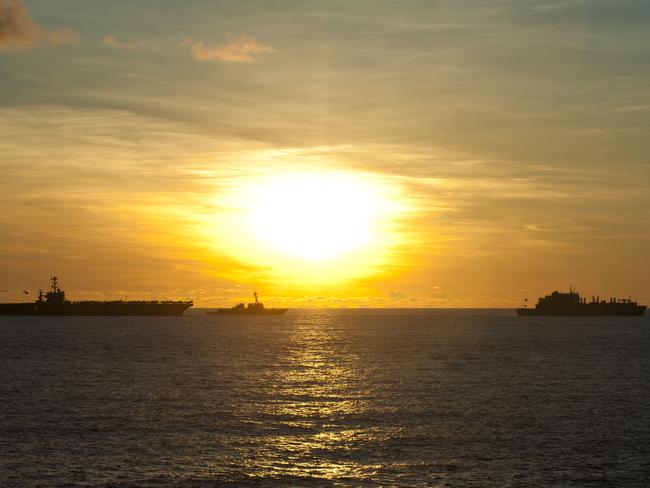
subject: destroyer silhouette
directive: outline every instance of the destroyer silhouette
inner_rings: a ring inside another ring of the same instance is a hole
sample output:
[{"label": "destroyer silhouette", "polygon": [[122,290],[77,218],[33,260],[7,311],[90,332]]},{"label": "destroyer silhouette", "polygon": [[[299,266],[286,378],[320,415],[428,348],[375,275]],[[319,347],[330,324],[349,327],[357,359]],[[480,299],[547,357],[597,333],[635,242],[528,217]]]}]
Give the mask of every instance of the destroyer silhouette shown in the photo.
[{"label": "destroyer silhouette", "polygon": [[242,303],[230,308],[219,308],[213,311],[206,312],[207,314],[216,315],[276,315],[283,314],[289,309],[285,308],[265,308],[263,303],[259,301],[258,293],[253,294],[254,298],[254,302],[246,304]]}]

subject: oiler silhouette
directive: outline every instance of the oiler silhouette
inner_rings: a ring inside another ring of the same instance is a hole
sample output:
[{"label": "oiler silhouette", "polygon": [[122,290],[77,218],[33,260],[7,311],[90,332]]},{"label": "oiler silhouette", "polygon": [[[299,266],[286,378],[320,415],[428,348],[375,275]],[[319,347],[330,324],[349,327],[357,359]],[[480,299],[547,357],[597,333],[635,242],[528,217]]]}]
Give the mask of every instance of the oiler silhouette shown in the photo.
[{"label": "oiler silhouette", "polygon": [[644,314],[646,309],[646,305],[640,305],[631,299],[623,299],[611,298],[608,300],[600,300],[600,297],[593,297],[589,303],[586,298],[582,298],[578,292],[571,285],[569,293],[554,291],[551,294],[539,299],[536,307],[531,309],[526,307],[517,309],[517,315],[524,316],[640,316]]}]

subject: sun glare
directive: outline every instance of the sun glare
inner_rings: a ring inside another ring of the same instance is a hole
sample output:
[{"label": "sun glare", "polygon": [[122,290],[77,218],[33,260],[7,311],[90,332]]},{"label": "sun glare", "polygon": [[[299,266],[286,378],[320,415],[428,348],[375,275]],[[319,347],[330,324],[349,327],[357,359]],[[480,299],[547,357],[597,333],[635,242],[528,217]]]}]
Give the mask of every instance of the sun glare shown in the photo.
[{"label": "sun glare", "polygon": [[350,250],[366,245],[372,237],[372,230],[383,211],[382,203],[367,184],[340,176],[307,174],[294,176],[282,181],[273,181],[263,185],[254,192],[251,212],[248,217],[250,228],[259,239],[267,243],[279,252],[288,256],[313,261],[331,259]]},{"label": "sun glare", "polygon": [[230,255],[248,264],[266,267],[273,270],[276,276],[295,281],[334,282],[368,274],[386,261],[390,248],[396,241],[394,223],[401,208],[398,202],[396,187],[362,173],[324,171],[300,173],[285,173],[260,177],[252,177],[233,188],[221,198],[220,205],[225,205],[229,211],[220,220],[219,244]]}]

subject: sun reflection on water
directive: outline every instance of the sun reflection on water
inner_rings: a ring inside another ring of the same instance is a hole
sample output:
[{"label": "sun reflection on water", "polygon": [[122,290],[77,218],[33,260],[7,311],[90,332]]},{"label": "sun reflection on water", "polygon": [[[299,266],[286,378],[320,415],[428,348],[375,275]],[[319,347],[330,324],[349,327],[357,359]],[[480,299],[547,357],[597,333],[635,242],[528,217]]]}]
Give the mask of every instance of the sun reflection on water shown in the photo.
[{"label": "sun reflection on water", "polygon": [[379,434],[377,429],[360,427],[371,410],[372,391],[368,389],[364,371],[358,367],[359,356],[348,344],[340,328],[333,327],[331,322],[336,317],[331,315],[313,316],[297,324],[290,337],[277,375],[268,382],[266,397],[273,400],[257,404],[256,416],[266,419],[266,427],[272,430],[265,443],[273,453],[263,457],[265,461],[251,460],[252,471],[262,479],[271,476],[314,477],[325,479],[359,479],[369,475],[381,466],[357,462],[354,455],[355,446],[366,443]]}]

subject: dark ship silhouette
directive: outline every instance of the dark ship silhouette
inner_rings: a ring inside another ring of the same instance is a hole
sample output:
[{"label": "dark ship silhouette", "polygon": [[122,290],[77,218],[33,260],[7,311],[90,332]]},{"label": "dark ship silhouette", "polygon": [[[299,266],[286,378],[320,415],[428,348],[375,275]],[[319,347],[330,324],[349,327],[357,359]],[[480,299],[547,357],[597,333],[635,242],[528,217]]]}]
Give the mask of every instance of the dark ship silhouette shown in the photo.
[{"label": "dark ship silhouette", "polygon": [[644,314],[646,309],[646,305],[640,305],[636,302],[630,299],[623,299],[611,298],[608,300],[600,300],[600,297],[593,297],[589,303],[586,298],[582,298],[572,286],[568,293],[555,291],[548,295],[539,299],[535,308],[521,308],[517,309],[517,315],[524,316],[640,316]]},{"label": "dark ship silhouette", "polygon": [[54,275],[51,279],[51,290],[44,294],[39,290],[39,298],[34,303],[16,303],[0,304],[0,315],[50,315],[69,316],[73,315],[82,316],[175,316],[182,315],[184,311],[193,305],[192,301],[81,301],[73,302],[66,299],[64,291],[59,288],[57,279]]},{"label": "dark ship silhouette", "polygon": [[289,309],[285,308],[265,308],[263,304],[259,301],[257,292],[253,294],[255,302],[246,304],[242,303],[230,308],[219,308],[213,311],[206,312],[207,314],[216,315],[278,315],[283,314]]}]

